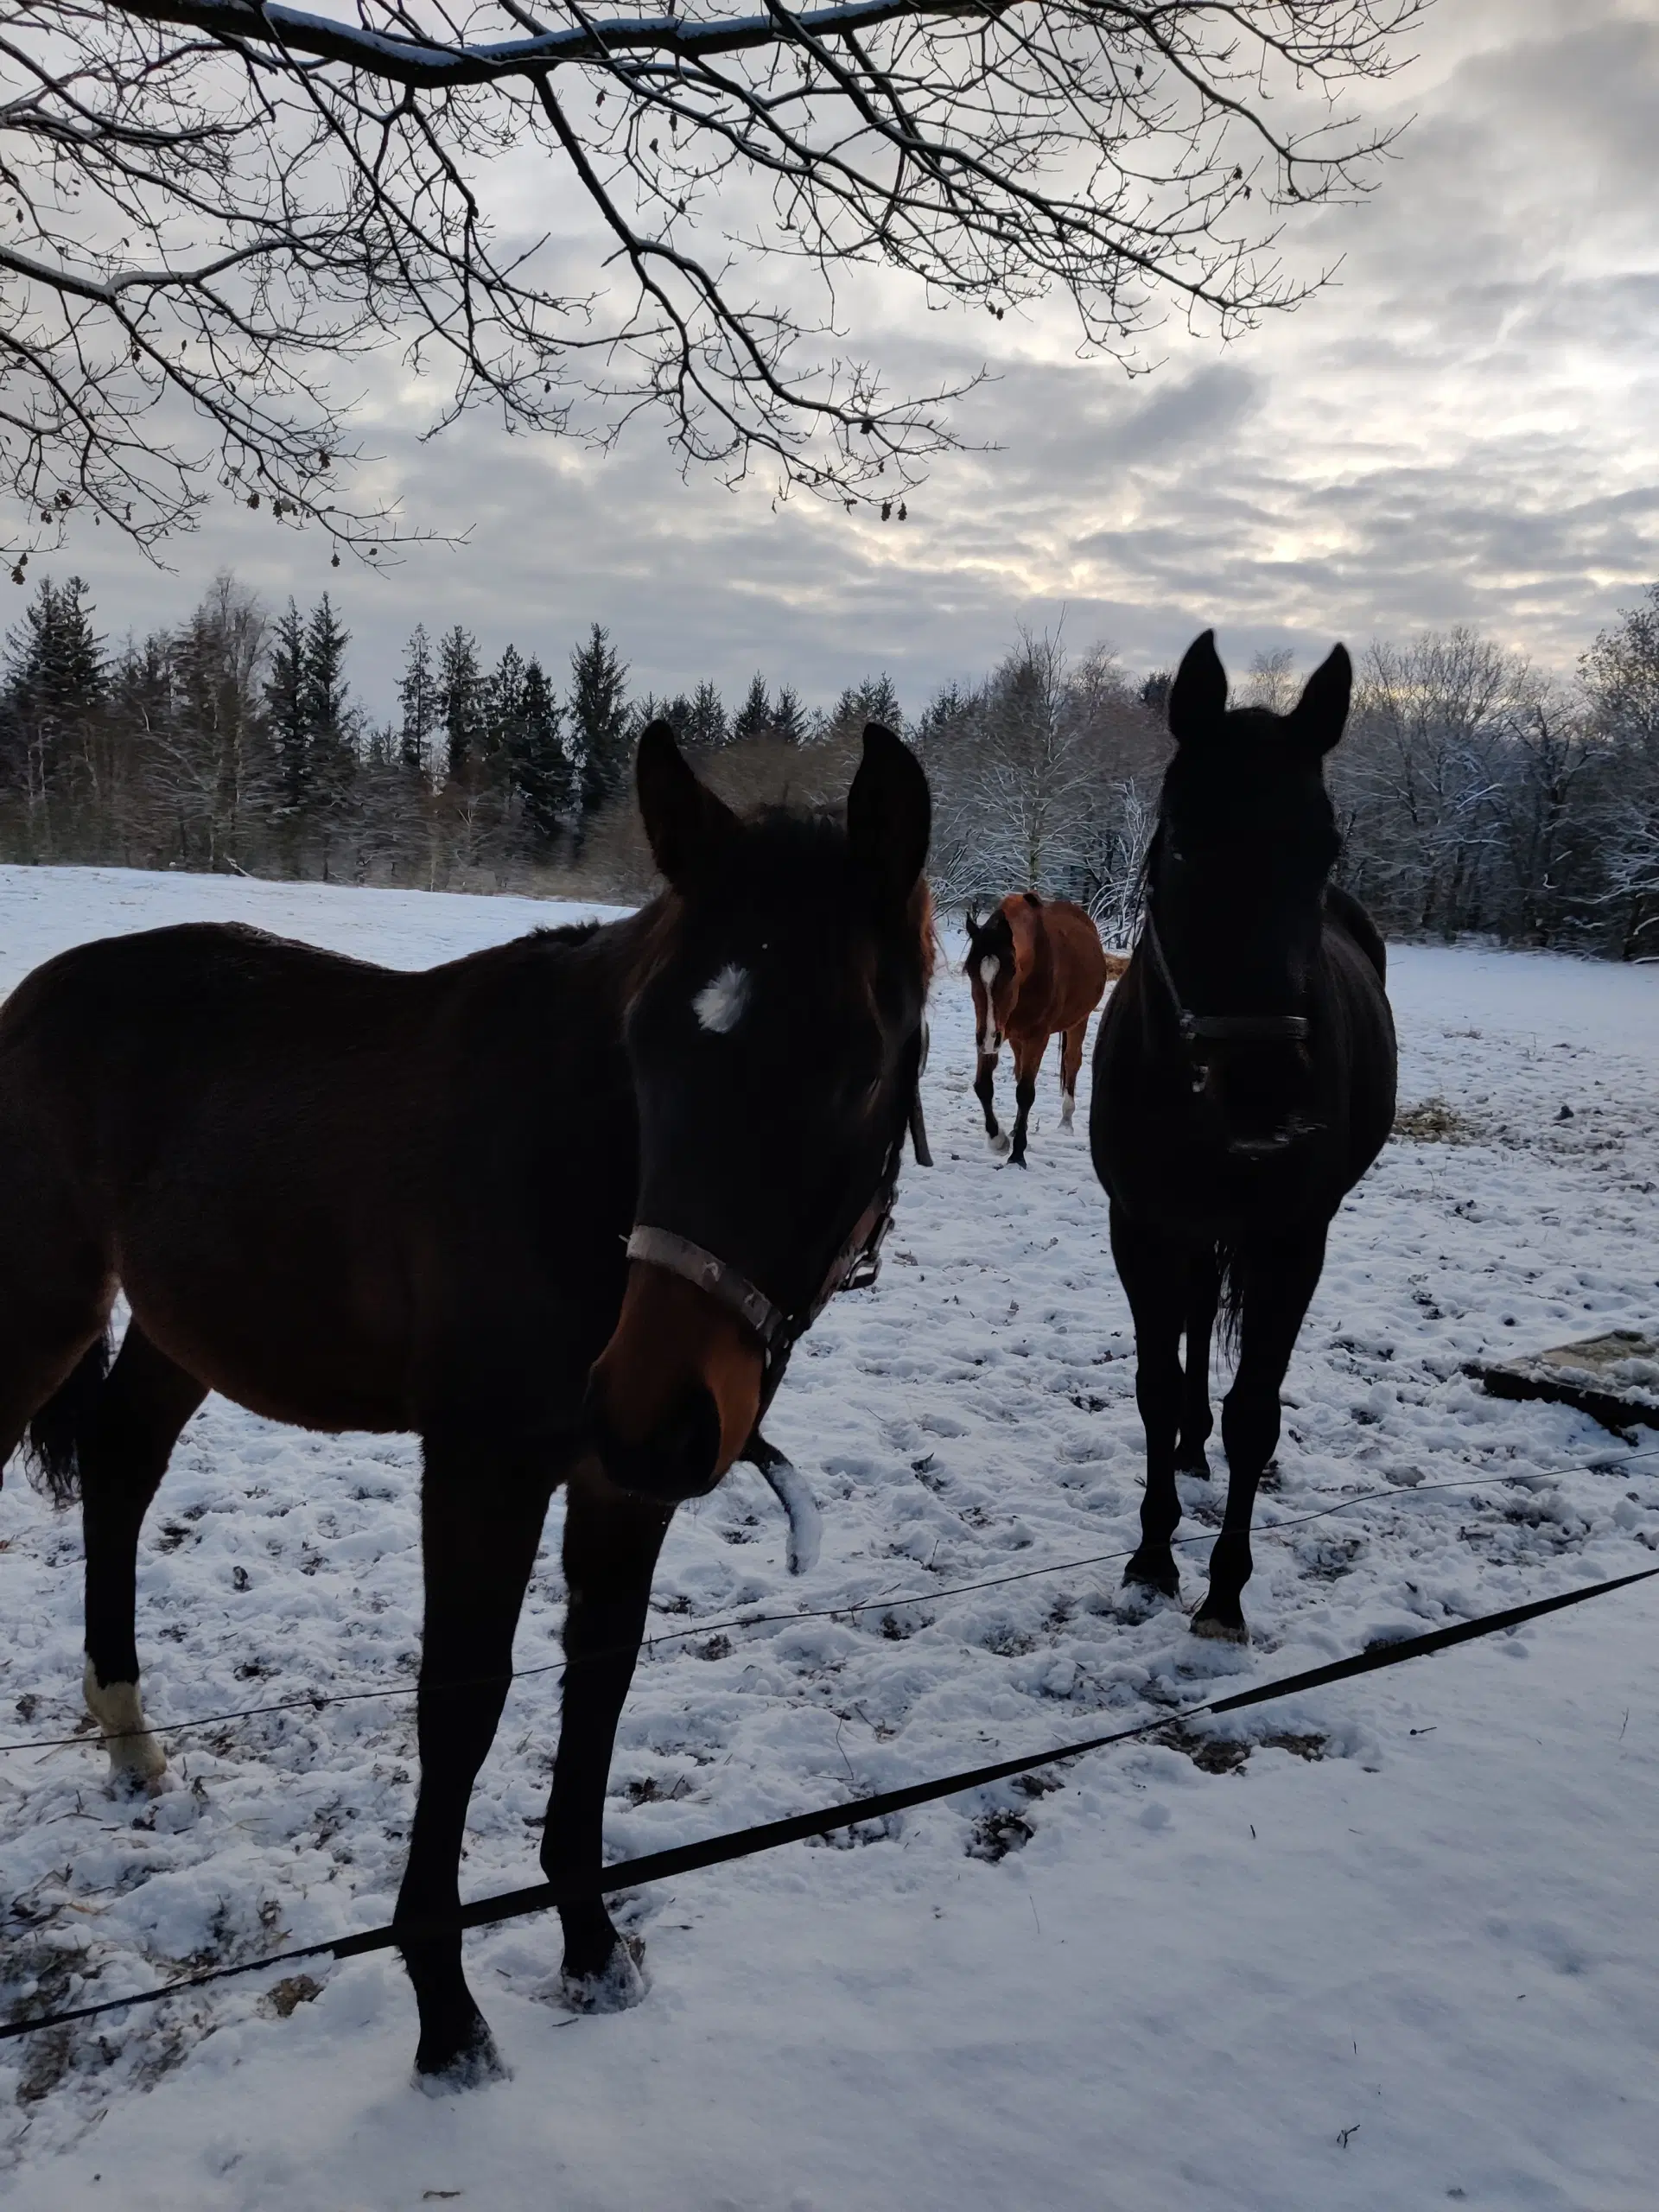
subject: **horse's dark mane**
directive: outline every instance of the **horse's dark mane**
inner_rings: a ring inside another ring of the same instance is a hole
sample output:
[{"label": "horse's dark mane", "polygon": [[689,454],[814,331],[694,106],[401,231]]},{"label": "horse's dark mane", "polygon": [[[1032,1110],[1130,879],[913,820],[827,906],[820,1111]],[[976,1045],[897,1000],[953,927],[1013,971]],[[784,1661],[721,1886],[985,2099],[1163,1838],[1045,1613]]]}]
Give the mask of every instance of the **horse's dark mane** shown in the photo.
[{"label": "horse's dark mane", "polygon": [[540,925],[527,934],[531,941],[573,945],[585,943],[596,935],[605,925],[592,919],[573,924]]}]

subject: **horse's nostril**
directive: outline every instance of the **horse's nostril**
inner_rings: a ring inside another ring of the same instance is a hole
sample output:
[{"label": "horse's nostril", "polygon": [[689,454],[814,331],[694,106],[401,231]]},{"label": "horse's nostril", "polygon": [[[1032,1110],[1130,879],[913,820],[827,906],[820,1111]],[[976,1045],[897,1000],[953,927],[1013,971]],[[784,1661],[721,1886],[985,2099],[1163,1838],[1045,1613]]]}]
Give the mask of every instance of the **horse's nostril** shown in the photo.
[{"label": "horse's nostril", "polygon": [[685,1392],[673,1412],[658,1428],[650,1441],[660,1456],[666,1481],[677,1495],[689,1497],[704,1493],[714,1485],[721,1437],[721,1414],[710,1391],[698,1384]]},{"label": "horse's nostril", "polygon": [[708,1493],[716,1484],[721,1433],[720,1411],[709,1389],[699,1383],[689,1385],[671,1408],[643,1439],[632,1442],[620,1436],[594,1392],[590,1392],[587,1412],[588,1435],[610,1479],[622,1489],[659,1500],[678,1501]]}]

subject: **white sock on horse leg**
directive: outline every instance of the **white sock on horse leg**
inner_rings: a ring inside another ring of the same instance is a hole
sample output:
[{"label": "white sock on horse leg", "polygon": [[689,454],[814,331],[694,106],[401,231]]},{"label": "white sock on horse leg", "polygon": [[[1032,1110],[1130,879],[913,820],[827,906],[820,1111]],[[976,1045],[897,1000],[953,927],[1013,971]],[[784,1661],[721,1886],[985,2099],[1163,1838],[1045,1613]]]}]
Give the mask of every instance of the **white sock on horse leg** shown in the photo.
[{"label": "white sock on horse leg", "polygon": [[165,1751],[145,1723],[138,1687],[135,1681],[100,1685],[91,1657],[86,1661],[83,1684],[86,1704],[105,1738],[111,1761],[111,1778],[154,1790],[160,1786],[167,1768]]}]

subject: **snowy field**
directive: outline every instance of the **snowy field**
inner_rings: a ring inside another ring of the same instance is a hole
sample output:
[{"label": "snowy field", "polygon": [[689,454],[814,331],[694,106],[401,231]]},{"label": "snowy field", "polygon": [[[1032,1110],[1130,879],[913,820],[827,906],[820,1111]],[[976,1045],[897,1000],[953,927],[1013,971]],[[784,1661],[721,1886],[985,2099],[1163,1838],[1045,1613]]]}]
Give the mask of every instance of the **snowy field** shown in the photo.
[{"label": "snowy field", "polygon": [[[640,1893],[626,1910],[648,1940],[652,1993],[629,2015],[574,2019],[551,1997],[560,1936],[550,1916],[467,1938],[472,1980],[517,2078],[468,2097],[426,2100],[409,2085],[416,2013],[400,1969],[385,1956],[315,1969],[318,1992],[278,2005],[264,1975],[59,2037],[0,2044],[1,2187],[16,2212],[99,2206],[391,2212],[431,2203],[564,2212],[1408,2212],[1433,2205],[1648,2212],[1659,2137],[1659,1584],[1456,1653],[1079,1762],[1029,1793],[1016,1785]],[[608,1815],[609,1850],[626,1855],[1052,1742],[1423,1629],[1653,1563],[1659,1540],[1659,1435],[1628,1444],[1562,1408],[1494,1402],[1463,1376],[1464,1361],[1659,1318],[1659,976],[1542,957],[1404,949],[1394,956],[1404,1107],[1425,1106],[1346,1207],[1290,1376],[1278,1482],[1260,1500],[1248,1652],[1197,1642],[1176,1610],[1125,1598],[1117,1558],[1135,1543],[1141,1464],[1128,1325],[1084,1140],[1059,1130],[1053,1065],[1041,1077],[1028,1174],[1001,1167],[978,1135],[967,985],[941,976],[925,1103],[938,1167],[906,1173],[881,1282],[835,1304],[801,1351],[768,1427],[809,1475],[825,1512],[822,1561],[792,1582],[779,1510],[752,1469],[676,1521],[654,1598],[658,1633],[623,1718]],[[213,1399],[184,1435],[140,1550],[140,1649],[159,1726],[318,1691],[397,1688],[398,1696],[172,1733],[178,1789],[150,1804],[112,1801],[94,1745],[0,1757],[4,2007],[86,2000],[389,1917],[412,1804],[418,1575],[413,1442],[283,1431]],[[117,873],[0,869],[0,988],[79,939],[188,918],[232,915],[380,961],[421,965],[563,917],[546,905]],[[0,1501],[0,1738],[52,1737],[79,1721],[79,1541],[13,1471]],[[463,1886],[474,1895],[531,1879],[557,1713],[554,1674],[519,1682],[475,1801]],[[517,1646],[522,1669],[557,1656],[557,1503]],[[873,1600],[858,1615],[743,1628],[732,1617]],[[1202,1540],[1220,1502],[1187,1482],[1185,1534]],[[1052,1565],[1062,1570],[962,1596],[953,1586]],[[1203,1540],[1185,1552],[1188,1601],[1202,1589]]]}]

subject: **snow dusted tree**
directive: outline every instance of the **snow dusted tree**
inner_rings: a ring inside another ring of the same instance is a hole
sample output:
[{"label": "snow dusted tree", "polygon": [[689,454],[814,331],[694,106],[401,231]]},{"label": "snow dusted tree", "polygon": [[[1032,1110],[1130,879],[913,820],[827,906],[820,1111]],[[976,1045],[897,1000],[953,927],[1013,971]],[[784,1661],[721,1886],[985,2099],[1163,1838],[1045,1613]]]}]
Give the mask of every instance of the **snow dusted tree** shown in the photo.
[{"label": "snow dusted tree", "polygon": [[1649,586],[1641,604],[1623,610],[1616,625],[1601,633],[1582,664],[1582,678],[1598,741],[1593,766],[1590,829],[1602,878],[1598,902],[1612,920],[1618,949],[1624,957],[1651,957],[1659,950],[1659,584]]},{"label": "snow dusted tree", "polygon": [[1068,864],[1074,859],[1069,836],[1084,799],[1084,771],[1067,711],[1065,656],[1059,638],[1026,632],[992,677],[985,704],[976,796],[983,823],[985,860],[1006,889],[1050,892],[1067,889]]},{"label": "snow dusted tree", "polygon": [[[176,835],[178,860],[211,870],[241,870],[252,811],[262,798],[267,758],[259,681],[268,625],[256,597],[227,573],[222,573],[170,644],[166,704],[152,725],[151,793],[165,805]],[[305,665],[302,652],[300,693],[304,691]],[[308,740],[306,790],[310,788]]]},{"label": "snow dusted tree", "polygon": [[1252,658],[1249,674],[1240,691],[1236,704],[1257,706],[1276,714],[1287,714],[1295,706],[1301,688],[1295,674],[1292,651],[1283,647],[1257,652]]},{"label": "snow dusted tree", "polygon": [[1464,626],[1427,634],[1404,647],[1375,642],[1363,658],[1347,741],[1332,758],[1328,774],[1345,829],[1344,874],[1352,888],[1377,908],[1384,925],[1414,932],[1451,933],[1494,926],[1498,853],[1497,799],[1505,771],[1504,741],[1538,689],[1525,661]]},{"label": "snow dusted tree", "polygon": [[[1346,105],[1349,86],[1389,75],[1426,0],[1245,0],[1160,7],[1116,0],[846,0],[730,15],[718,0],[600,20],[571,0],[539,15],[511,0],[303,8],[264,0],[4,0],[8,94],[0,112],[4,458],[14,543],[51,542],[79,510],[152,547],[221,496],[360,544],[393,533],[391,516],[350,504],[359,358],[388,354],[445,421],[485,404],[509,429],[608,437],[641,408],[658,414],[680,457],[887,511],[948,436],[949,388],[895,393],[840,334],[849,267],[887,272],[921,300],[995,315],[1054,296],[1068,306],[1083,353],[1133,358],[1167,304],[1228,333],[1306,294],[1278,254],[1285,209],[1363,194],[1387,143]],[[545,241],[522,237],[526,160],[534,195],[561,211]]]}]

